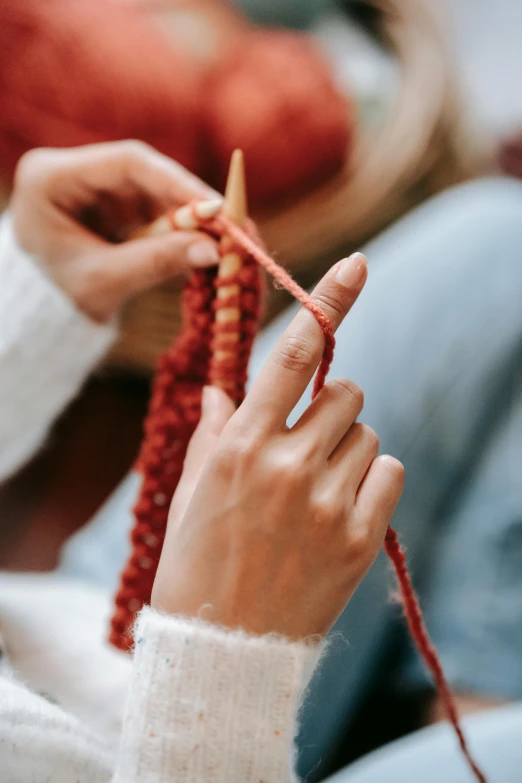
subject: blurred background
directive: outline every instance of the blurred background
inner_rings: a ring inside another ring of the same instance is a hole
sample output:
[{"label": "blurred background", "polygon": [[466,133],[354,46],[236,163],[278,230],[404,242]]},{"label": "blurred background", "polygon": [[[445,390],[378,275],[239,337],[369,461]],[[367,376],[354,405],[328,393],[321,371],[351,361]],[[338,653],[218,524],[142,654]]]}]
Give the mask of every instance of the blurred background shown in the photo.
[{"label": "blurred background", "polygon": [[[522,124],[522,99],[518,85],[522,56],[519,40],[522,8],[515,0],[364,0],[133,0],[50,0],[44,4],[31,0],[2,0],[0,22],[0,198],[5,204],[15,166],[22,152],[35,146],[66,146],[119,138],[141,138],[176,159],[215,186],[222,189],[231,151],[242,146],[246,157],[251,210],[270,249],[308,286],[341,251],[356,247],[421,200],[447,186],[501,167],[514,174],[522,173],[522,154],[517,134]],[[146,374],[178,328],[178,310],[171,304],[179,295],[179,285],[170,285],[139,298],[126,309],[122,337],[111,359],[114,365]],[[284,305],[285,295],[271,296],[268,318]]]},{"label": "blurred background", "polygon": [[[307,287],[339,256],[353,250],[426,198],[456,183],[500,171],[522,178],[522,2],[513,0],[84,0],[0,0],[0,202],[6,205],[17,160],[34,146],[66,146],[124,138],[141,138],[176,159],[221,190],[232,150],[240,146],[245,152],[250,209],[269,248]],[[131,467],[139,445],[151,374],[158,354],[169,345],[178,328],[180,284],[172,283],[137,297],[125,310],[120,339],[107,363],[57,425],[45,451],[0,489],[0,516],[5,520],[0,539],[0,568],[43,571],[54,567],[63,541],[90,519]],[[272,318],[288,301],[284,292],[271,290],[266,319]]]}]

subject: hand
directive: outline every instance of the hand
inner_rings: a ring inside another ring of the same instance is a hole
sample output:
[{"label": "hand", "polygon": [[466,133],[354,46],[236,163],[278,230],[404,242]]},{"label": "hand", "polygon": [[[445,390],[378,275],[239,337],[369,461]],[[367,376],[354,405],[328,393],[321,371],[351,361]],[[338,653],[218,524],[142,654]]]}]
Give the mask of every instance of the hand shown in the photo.
[{"label": "hand", "polygon": [[[200,617],[214,623],[258,634],[276,632],[294,640],[328,632],[377,555],[403,487],[403,466],[390,456],[378,456],[378,438],[369,427],[355,422],[363,406],[362,390],[347,380],[329,381],[292,429],[286,426],[287,418],[309,383],[321,357],[324,337],[314,317],[303,308],[288,328],[241,406],[235,413],[229,400],[218,388],[205,388],[202,419],[190,443],[183,475],[171,507],[167,533],[152,595],[152,605],[170,613]],[[333,267],[313,293],[336,329],[357,297],[366,279],[366,261],[359,253]]]},{"label": "hand", "polygon": [[130,296],[195,267],[210,266],[219,260],[214,240],[199,232],[173,232],[163,236],[125,241],[133,230],[154,219],[171,207],[196,199],[214,199],[220,196],[182,167],[141,142],[125,141],[67,149],[36,149],[23,156],[17,170],[11,205],[15,231],[22,248],[38,257],[53,280],[86,315],[99,322],[108,321]]}]

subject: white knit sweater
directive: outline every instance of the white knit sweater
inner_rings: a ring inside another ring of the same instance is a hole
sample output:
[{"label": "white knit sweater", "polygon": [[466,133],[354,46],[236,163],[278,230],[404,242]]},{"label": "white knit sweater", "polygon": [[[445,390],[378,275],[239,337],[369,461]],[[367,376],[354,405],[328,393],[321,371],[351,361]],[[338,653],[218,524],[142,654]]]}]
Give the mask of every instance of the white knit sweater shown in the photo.
[{"label": "white knit sweater", "polygon": [[[300,699],[318,656],[317,647],[280,638],[248,636],[240,631],[229,631],[191,619],[161,615],[147,607],[138,618],[134,658],[112,649],[104,642],[110,610],[110,598],[80,584],[63,582],[57,575],[0,574],[0,630],[3,638],[0,659],[0,776],[3,783],[280,783],[293,780],[293,742]],[[51,423],[73,396],[115,336],[115,327],[95,325],[82,315],[16,242],[8,215],[0,220],[0,480],[14,472],[43,442]]]}]

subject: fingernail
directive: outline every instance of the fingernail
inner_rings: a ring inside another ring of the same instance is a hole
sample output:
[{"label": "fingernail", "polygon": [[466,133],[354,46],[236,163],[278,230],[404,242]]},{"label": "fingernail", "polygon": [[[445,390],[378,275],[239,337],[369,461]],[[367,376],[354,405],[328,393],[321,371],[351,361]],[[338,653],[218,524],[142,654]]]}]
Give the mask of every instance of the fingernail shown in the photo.
[{"label": "fingernail", "polygon": [[174,215],[174,221],[177,227],[178,228],[184,230],[193,230],[197,228],[197,222],[192,212],[192,209],[190,205],[185,205],[177,210]]},{"label": "fingernail", "polygon": [[205,219],[209,219],[215,216],[221,208],[223,204],[223,200],[222,198],[199,202],[195,207],[195,211],[198,217]]},{"label": "fingernail", "polygon": [[361,252],[356,252],[349,257],[341,260],[334,276],[340,284],[348,288],[356,288],[361,285],[367,274],[367,261],[365,256]]},{"label": "fingernail", "polygon": [[203,242],[196,242],[188,247],[187,252],[187,257],[190,263],[195,266],[202,267],[214,265],[218,263],[219,257],[217,249],[213,243],[209,241]]}]

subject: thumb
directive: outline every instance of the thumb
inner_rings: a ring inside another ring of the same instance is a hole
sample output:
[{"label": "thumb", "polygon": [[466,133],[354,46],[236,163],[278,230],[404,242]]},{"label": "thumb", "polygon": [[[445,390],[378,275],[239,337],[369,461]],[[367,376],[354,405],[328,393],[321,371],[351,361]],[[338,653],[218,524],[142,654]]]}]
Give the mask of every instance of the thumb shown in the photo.
[{"label": "thumb", "polygon": [[122,300],[134,294],[169,280],[175,276],[194,268],[202,268],[212,266],[218,263],[219,257],[215,241],[202,232],[192,231],[171,231],[167,235],[131,240],[111,247],[103,261],[105,275],[111,274],[114,288],[118,289]]},{"label": "thumb", "polygon": [[210,452],[227,422],[235,411],[234,403],[223,390],[215,386],[204,386],[202,400],[201,419],[190,441],[185,462],[185,470],[188,469],[192,473],[198,472],[197,479],[201,473],[204,460]]},{"label": "thumb", "polygon": [[169,518],[169,525],[179,523],[182,519],[204,468],[207,457],[211,453],[220,434],[235,410],[234,404],[224,391],[217,387],[211,386],[205,386],[203,390],[201,419],[191,439],[188,447],[181,478],[173,498]]}]

